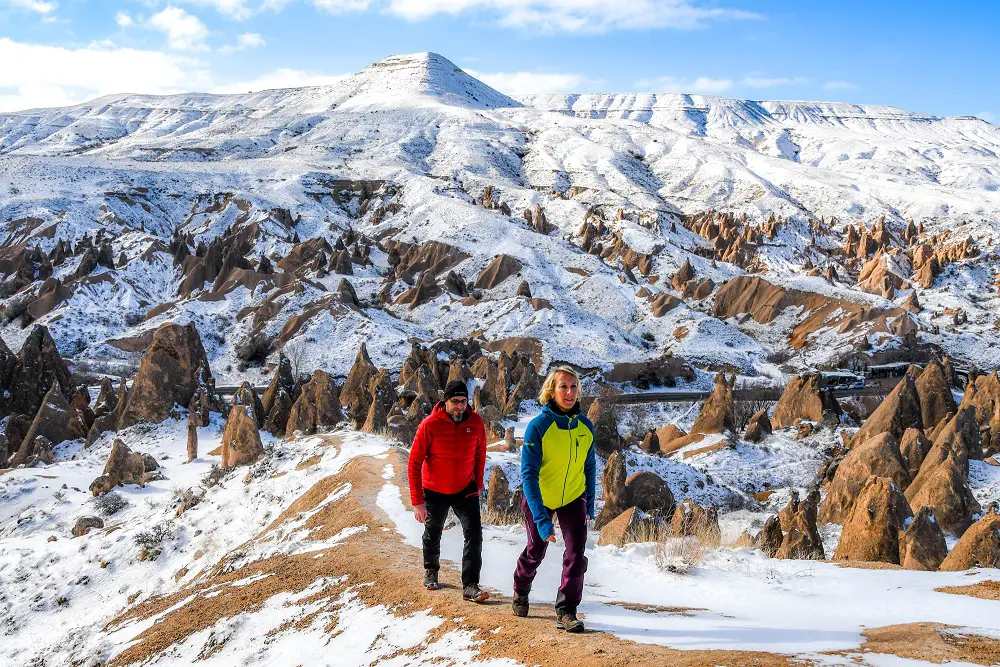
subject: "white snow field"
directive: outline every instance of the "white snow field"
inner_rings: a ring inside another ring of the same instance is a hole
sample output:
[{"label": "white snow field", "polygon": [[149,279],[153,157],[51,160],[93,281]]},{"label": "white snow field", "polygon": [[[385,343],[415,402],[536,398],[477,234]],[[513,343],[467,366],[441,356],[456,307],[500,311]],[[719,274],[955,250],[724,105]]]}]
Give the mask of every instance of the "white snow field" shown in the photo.
[{"label": "white snow field", "polygon": [[[909,219],[925,225],[926,235],[949,232],[948,242],[974,239],[981,256],[950,264],[931,288],[916,288],[922,305],[919,338],[968,363],[990,368],[998,354],[993,322],[1000,305],[992,282],[999,266],[995,250],[1000,212],[1000,128],[975,118],[940,118],[893,108],[814,102],[762,102],[693,95],[543,95],[512,99],[475,80],[439,54],[423,53],[388,58],[333,86],[271,90],[242,95],[110,96],[71,107],[0,114],[0,237],[8,249],[24,243],[50,251],[55,243],[104,229],[125,266],[103,269],[37,321],[50,327],[63,355],[81,359],[128,359],[129,354],[108,341],[136,338],[165,321],[197,322],[216,374],[225,383],[262,380],[260,367],[243,367],[233,349],[248,333],[251,320],[238,314],[268,298],[267,290],[239,288],[209,300],[207,285],[179,298],[180,272],[162,246],[176,230],[204,243],[237,226],[260,226],[250,259],[287,254],[292,237],[337,239],[348,228],[377,240],[445,243],[468,255],[452,269],[469,284],[501,252],[518,259],[523,269],[470,305],[444,294],[410,311],[405,305],[372,306],[388,266],[384,252],[372,252],[372,264],[348,276],[364,305],[362,312],[336,313],[321,307],[294,336],[307,364],[343,376],[360,342],[367,341],[375,364],[398,369],[410,339],[534,337],[543,343],[543,361],[561,360],[599,369],[673,353],[700,365],[725,364],[750,374],[773,374],[769,354],[790,352],[790,368],[808,368],[842,358],[854,344],[834,326],[815,332],[810,347],[791,352],[786,341],[797,314],[791,311],[768,325],[712,317],[711,299],[689,300],[658,318],[641,290],[669,294],[669,276],[686,261],[717,284],[746,271],[737,266],[704,258],[712,243],[679,225],[677,216],[721,209],[760,223],[773,214],[788,219],[757,251],[768,280],[873,306],[899,305],[911,292],[902,288],[892,302],[860,291],[850,283],[805,277],[805,261],[818,258],[814,247],[840,248],[847,224],[871,224],[882,217],[897,236]],[[609,227],[635,252],[651,254],[653,270],[633,283],[617,260],[604,261],[581,250],[577,233],[587,211],[602,211]],[[302,283],[302,292],[283,296],[263,332],[274,338],[288,319],[336,288],[344,276],[331,273]],[[521,279],[553,307],[536,310],[514,294]],[[520,215],[539,204],[553,230],[542,234]],[[475,204],[489,185],[511,215]],[[0,332],[13,350],[28,331],[9,321]],[[884,333],[870,337],[876,348],[893,347],[899,338]],[[360,182],[372,186],[374,201],[361,206]],[[54,273],[63,280],[78,267],[73,258]],[[964,310],[969,324],[952,326],[954,311]],[[829,232],[811,232],[811,220],[825,220]],[[824,260],[846,276],[836,256]],[[294,225],[272,212],[286,209]]]}]

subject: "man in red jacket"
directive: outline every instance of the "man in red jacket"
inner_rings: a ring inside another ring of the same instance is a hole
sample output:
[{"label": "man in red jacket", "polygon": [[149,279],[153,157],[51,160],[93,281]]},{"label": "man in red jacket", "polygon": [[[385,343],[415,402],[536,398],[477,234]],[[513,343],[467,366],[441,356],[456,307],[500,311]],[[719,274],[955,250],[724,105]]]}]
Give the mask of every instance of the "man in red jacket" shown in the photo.
[{"label": "man in red jacket", "polygon": [[478,586],[482,564],[482,530],[480,514],[479,493],[483,486],[486,451],[485,427],[481,418],[469,407],[467,386],[462,381],[450,381],[446,387],[444,398],[419,425],[409,456],[408,471],[411,500],[415,518],[424,525],[423,550],[425,573],[425,588],[437,591],[440,553],[440,539],[448,512],[451,508],[462,525],[464,536],[462,567],[463,596],[467,601],[484,602],[489,594]]}]

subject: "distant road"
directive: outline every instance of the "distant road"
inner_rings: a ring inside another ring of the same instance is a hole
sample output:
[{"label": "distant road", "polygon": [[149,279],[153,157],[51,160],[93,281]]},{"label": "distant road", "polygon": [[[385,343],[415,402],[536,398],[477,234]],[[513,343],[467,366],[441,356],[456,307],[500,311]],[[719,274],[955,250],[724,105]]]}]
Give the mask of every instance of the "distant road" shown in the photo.
[{"label": "distant road", "polygon": [[[658,392],[649,392],[631,393],[605,396],[600,398],[609,402],[625,405],[678,402],[691,402],[707,398],[713,392],[707,391],[662,391]],[[855,396],[872,396],[885,395],[886,391],[879,387],[866,387],[859,389],[853,389],[833,390],[833,395],[837,398],[843,398]],[[733,392],[734,401],[742,401],[755,400],[767,391],[751,389],[740,389]],[[588,404],[598,397],[583,397],[583,402]]]}]

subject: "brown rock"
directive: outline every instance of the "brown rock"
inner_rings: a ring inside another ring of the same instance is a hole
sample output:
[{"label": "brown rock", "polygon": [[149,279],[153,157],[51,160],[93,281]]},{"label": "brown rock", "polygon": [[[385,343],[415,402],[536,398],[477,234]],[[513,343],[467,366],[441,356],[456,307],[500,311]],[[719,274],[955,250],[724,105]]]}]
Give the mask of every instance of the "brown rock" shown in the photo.
[{"label": "brown rock", "polygon": [[656,454],[660,453],[660,445],[656,430],[650,429],[643,438],[640,448],[645,452],[649,454]]},{"label": "brown rock", "polygon": [[195,460],[198,455],[198,427],[200,419],[196,412],[189,412],[187,422],[187,452],[188,462]]},{"label": "brown rock", "polygon": [[249,407],[244,405],[234,404],[230,410],[222,436],[222,467],[229,467],[253,464],[263,453],[263,448],[257,424]]},{"label": "brown rock", "polygon": [[692,428],[692,433],[721,433],[735,430],[732,390],[735,383],[735,375],[728,382],[723,372],[716,375],[714,392],[706,399]]},{"label": "brown rock", "polygon": [[870,475],[889,479],[901,490],[906,489],[911,481],[907,468],[895,439],[888,433],[882,433],[860,444],[854,446],[840,463],[820,507],[819,518],[824,523],[843,523],[851,515],[854,504],[868,482]]},{"label": "brown rock", "polygon": [[286,438],[298,430],[307,436],[316,433],[318,427],[335,425],[344,419],[340,407],[343,401],[338,395],[337,385],[327,373],[321,370],[316,370],[309,381],[302,388],[300,395],[291,408],[286,427]]},{"label": "brown rock", "polygon": [[34,416],[42,404],[43,399],[53,385],[57,385],[64,398],[72,397],[74,390],[69,370],[59,354],[55,343],[46,327],[36,325],[23,343],[15,366],[9,355],[4,355],[5,373],[10,373],[10,384],[2,389],[8,389],[10,398],[9,413],[18,413]]},{"label": "brown rock", "polygon": [[670,424],[656,431],[661,453],[668,454],[676,450],[676,448],[670,449],[670,442],[687,435],[687,433],[673,424]]},{"label": "brown rock", "polygon": [[34,445],[37,437],[42,436],[54,445],[69,440],[86,438],[87,429],[81,414],[70,405],[59,388],[58,384],[54,383],[44,397],[41,406],[23,438],[17,451],[10,461],[10,466],[15,467],[24,463],[35,454]]},{"label": "brown rock", "polygon": [[975,567],[984,567],[995,568],[1000,567],[1000,517],[992,507],[989,512],[967,530],[941,564],[940,571],[953,571],[966,570]]},{"label": "brown rock", "polygon": [[273,375],[270,382],[261,399],[261,406],[265,416],[270,414],[278,393],[282,388],[289,396],[293,395],[295,382],[290,361],[284,354],[280,354],[278,366]]},{"label": "brown rock", "polygon": [[514,258],[507,255],[499,255],[481,272],[477,278],[475,285],[476,289],[493,289],[510,276],[516,274],[521,271],[521,265],[519,261]]},{"label": "brown rock", "polygon": [[79,537],[87,534],[90,529],[104,527],[104,522],[101,518],[93,516],[85,516],[79,518],[74,525],[72,532],[73,537]]},{"label": "brown rock", "polygon": [[600,398],[593,402],[588,410],[587,416],[594,425],[595,431],[595,444],[596,452],[603,457],[609,457],[611,453],[619,450],[623,447],[623,442],[618,432],[615,406]]},{"label": "brown rock", "polygon": [[117,406],[117,395],[114,387],[109,378],[106,377],[101,380],[99,393],[97,399],[94,404],[94,411],[95,419],[102,416],[113,413]]},{"label": "brown rock", "polygon": [[617,517],[601,528],[597,546],[623,546],[628,543],[634,543],[646,539],[655,539],[655,521],[642,515],[641,511],[634,507],[627,509]]},{"label": "brown rock", "polygon": [[779,518],[773,516],[768,518],[762,530],[754,539],[752,547],[761,550],[764,554],[771,558],[775,557],[782,544],[784,537],[781,530]]},{"label": "brown rock", "polygon": [[287,430],[287,426],[293,404],[292,400],[288,392],[281,386],[277,391],[272,403],[271,408],[265,419],[263,427],[265,431],[277,437],[283,437]]},{"label": "brown rock", "polygon": [[695,273],[689,259],[685,259],[685,262],[671,278],[671,284],[674,289],[679,291],[683,290],[685,285],[694,278]]},{"label": "brown rock", "polygon": [[804,501],[798,503],[794,513],[790,516],[788,530],[776,555],[777,558],[788,559],[806,559],[821,560],[825,558],[822,541],[819,535],[816,521],[817,517],[817,507],[819,503],[819,494],[818,489],[813,489]]},{"label": "brown rock", "polygon": [[215,392],[215,387],[209,364],[198,331],[193,323],[183,326],[171,322],[160,326],[154,334],[152,342],[142,357],[138,373],[129,392],[118,425],[119,429],[141,422],[157,423],[163,421],[176,406],[188,407],[194,394],[204,388],[211,399]]},{"label": "brown rock", "polygon": [[783,509],[779,511],[778,519],[781,532],[788,532],[791,528],[793,519],[798,512],[800,503],[798,490],[792,489],[789,501]]},{"label": "brown rock", "polygon": [[363,402],[366,412],[371,399],[367,392],[372,380],[376,375],[378,371],[369,356],[366,345],[362,343],[354,363],[340,392],[339,397],[340,404],[345,408]]},{"label": "brown rock", "polygon": [[626,487],[627,476],[624,455],[619,451],[615,451],[609,456],[602,475],[602,485],[604,505],[595,522],[595,529],[600,530],[603,526],[611,521],[628,508],[628,499]]},{"label": "brown rock", "polygon": [[911,479],[916,477],[920,469],[922,463],[932,446],[932,441],[917,428],[908,428],[904,433],[899,449],[903,459],[907,466]]},{"label": "brown rock", "polygon": [[374,434],[386,432],[387,428],[387,417],[397,399],[395,389],[387,370],[381,368],[369,387],[369,393],[373,398],[365,422],[361,427],[361,431]]},{"label": "brown rock", "polygon": [[720,543],[721,533],[718,522],[717,508],[710,506],[703,506],[695,504],[690,500],[686,500],[676,506],[671,521],[669,531],[669,535],[676,538],[691,536],[697,537],[705,546],[714,548]]},{"label": "brown rock", "polygon": [[957,410],[957,405],[952,394],[950,383],[941,364],[935,360],[928,364],[915,382],[920,404],[923,428],[931,429],[950,413],[954,414]]},{"label": "brown rock", "polygon": [[261,401],[253,387],[249,381],[245,381],[237,390],[230,405],[230,408],[236,405],[241,405],[246,406],[258,427],[262,426],[266,415]]},{"label": "brown rock", "polygon": [[923,506],[899,537],[900,564],[906,569],[914,570],[937,571],[947,554],[947,548],[944,534],[934,518],[933,509]]},{"label": "brown rock", "polygon": [[747,426],[744,436],[744,440],[754,443],[760,442],[767,436],[772,435],[772,425],[767,413],[766,408],[760,410],[752,416]]},{"label": "brown rock", "polygon": [[922,417],[919,397],[917,393],[916,384],[910,374],[906,374],[893,390],[865,422],[852,439],[852,447],[864,442],[881,433],[889,432],[897,442],[901,439],[906,429],[912,427],[920,428],[922,424]]},{"label": "brown rock", "polygon": [[508,478],[500,466],[494,466],[491,470],[488,483],[486,504],[489,509],[500,517],[511,513],[512,509],[512,501],[513,495],[511,492]]},{"label": "brown rock", "polygon": [[672,514],[675,504],[674,498],[668,486],[658,475],[649,471],[639,471],[627,477],[625,484],[625,493],[627,500],[627,504],[648,513],[653,513],[660,517],[667,518]]},{"label": "brown rock", "polygon": [[136,484],[143,486],[142,478],[145,471],[145,465],[141,454],[131,451],[122,440],[116,439],[113,444],[111,452],[102,475],[91,484],[90,489],[94,496],[102,495],[110,491],[117,486],[127,484]]},{"label": "brown rock", "polygon": [[929,465],[926,459],[917,478],[907,491],[906,496],[912,509],[918,511],[924,507],[932,508],[942,530],[947,533],[961,535],[972,523],[974,514],[981,512],[981,507],[972,493],[958,460],[952,453],[946,460]]},{"label": "brown rock", "polygon": [[822,388],[822,380],[820,374],[809,374],[794,377],[787,385],[781,397],[775,406],[771,422],[775,428],[785,428],[793,426],[803,420],[818,423],[837,423],[842,410],[833,395]]},{"label": "brown rock", "polygon": [[900,564],[899,543],[899,534],[905,520],[912,517],[909,506],[898,487],[888,478],[871,475],[865,483],[849,515],[845,521],[843,531],[833,559]]}]

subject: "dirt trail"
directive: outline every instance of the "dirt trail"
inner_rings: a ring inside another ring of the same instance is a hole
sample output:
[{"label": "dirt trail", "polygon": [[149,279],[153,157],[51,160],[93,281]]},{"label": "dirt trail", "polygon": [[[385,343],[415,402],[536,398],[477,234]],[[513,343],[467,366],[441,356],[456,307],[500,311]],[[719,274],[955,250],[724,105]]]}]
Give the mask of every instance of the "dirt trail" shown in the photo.
[{"label": "dirt trail", "polygon": [[[424,609],[446,620],[431,634],[438,636],[460,628],[474,631],[481,657],[510,658],[527,665],[573,665],[577,667],[616,665],[669,665],[681,667],[786,667],[813,664],[800,658],[753,651],[689,651],[636,643],[597,631],[573,636],[555,629],[552,605],[533,604],[528,619],[514,618],[509,609],[510,598],[501,597],[481,606],[463,601],[456,586],[429,593],[422,588],[423,571],[420,550],[404,543],[390,518],[376,506],[376,497],[387,480],[382,476],[386,465],[392,465],[396,477],[391,481],[405,490],[406,451],[393,449],[387,458],[360,457],[349,462],[341,473],[323,479],[292,504],[266,530],[196,577],[193,582],[174,595],[152,598],[123,611],[107,628],[112,630],[131,620],[148,618],[180,604],[139,636],[112,664],[125,665],[145,661],[224,618],[257,609],[273,595],[283,592],[299,593],[324,576],[331,581],[346,574],[346,580],[326,586],[310,602],[334,601],[349,587],[366,605],[384,604],[401,618]],[[234,563],[250,544],[269,540],[276,526],[323,505],[305,524],[312,540],[326,539],[347,528],[365,525],[367,529],[335,547],[296,556],[276,556],[235,568]],[[915,633],[907,625],[900,630],[880,629],[875,650],[886,653],[895,648],[913,651],[914,641],[934,652],[944,641],[940,633]],[[982,663],[982,647],[948,643],[947,658]],[[349,481],[352,491],[336,503],[322,504],[332,493]],[[259,573],[271,575],[247,585],[227,585]],[[443,581],[458,581],[459,573],[444,564]],[[288,629],[307,626],[318,612],[297,619]],[[870,644],[877,638],[869,632]]]}]

